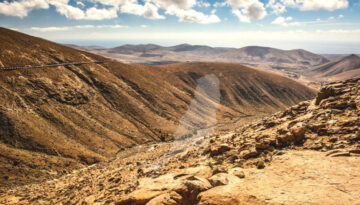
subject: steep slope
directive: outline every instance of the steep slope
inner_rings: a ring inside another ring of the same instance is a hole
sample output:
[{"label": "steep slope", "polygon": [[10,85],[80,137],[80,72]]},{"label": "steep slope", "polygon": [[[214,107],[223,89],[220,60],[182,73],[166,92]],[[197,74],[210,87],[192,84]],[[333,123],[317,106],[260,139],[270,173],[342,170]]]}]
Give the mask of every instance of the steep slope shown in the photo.
[{"label": "steep slope", "polygon": [[325,64],[317,66],[311,69],[308,74],[311,76],[314,76],[318,78],[328,78],[332,80],[332,81],[337,80],[343,80],[360,75],[360,57],[356,55],[351,55],[343,57],[334,60]]},{"label": "steep slope", "polygon": [[[209,85],[206,76],[212,76],[219,79],[221,96],[219,108],[214,117],[220,122],[232,121],[245,116],[268,114],[314,96],[314,91],[289,79],[249,68],[240,65],[203,63],[188,63],[160,67],[152,66],[128,65],[116,62],[108,62],[101,64],[70,65],[53,68],[26,69],[9,71],[0,71],[0,98],[3,103],[0,107],[0,144],[1,148],[0,162],[1,184],[25,183],[63,174],[74,168],[111,158],[118,152],[132,146],[155,141],[171,139],[178,128],[179,122],[187,110],[194,97],[198,83],[205,79],[205,85]],[[92,54],[76,50],[41,39],[4,29],[0,29],[0,61],[3,66],[41,65],[55,63],[72,62],[101,61],[108,59]],[[189,130],[212,126],[216,121],[207,120],[214,114],[213,105],[218,102],[210,96],[202,95],[199,102],[205,102],[191,115],[192,119],[188,122]]]},{"label": "steep slope", "polygon": [[63,204],[127,204],[147,205],[200,204],[226,205],[255,204],[332,204],[335,200],[345,204],[358,204],[360,200],[360,162],[360,79],[353,79],[345,82],[334,83],[324,86],[316,99],[302,102],[283,111],[255,122],[249,122],[235,130],[207,135],[199,133],[192,137],[178,141],[140,146],[125,150],[119,153],[116,159],[79,170],[58,179],[38,184],[33,184],[0,191],[0,203],[9,204],[32,204],[36,203]]},{"label": "steep slope", "polygon": [[[163,164],[160,170],[154,169],[153,165],[140,167],[137,186],[132,192],[121,197],[116,205],[137,204],[199,204],[203,205],[208,204],[220,205],[225,204],[322,204],[340,200],[347,204],[356,204],[360,202],[359,192],[360,150],[360,79],[352,79],[347,81],[330,84],[323,87],[316,99],[303,102],[286,110],[265,118],[257,122],[249,124],[226,134],[214,135],[209,138],[201,136],[190,139],[191,143],[181,142],[189,146],[169,150],[175,152],[170,159]],[[144,161],[135,161],[140,165]],[[173,145],[179,147],[180,143]]]}]

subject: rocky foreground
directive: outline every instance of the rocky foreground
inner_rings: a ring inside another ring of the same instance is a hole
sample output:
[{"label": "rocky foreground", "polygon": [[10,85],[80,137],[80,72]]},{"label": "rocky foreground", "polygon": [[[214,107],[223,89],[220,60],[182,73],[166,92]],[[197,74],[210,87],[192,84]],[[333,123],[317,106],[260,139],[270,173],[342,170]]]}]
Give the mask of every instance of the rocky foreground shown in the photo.
[{"label": "rocky foreground", "polygon": [[145,204],[149,205],[162,204],[171,205],[180,204],[184,205],[191,204],[354,204],[360,204],[360,78],[326,85],[322,88],[316,99],[303,102],[286,110],[226,133],[203,136],[199,132],[190,138],[181,139],[174,142],[139,146],[122,152],[113,160],[100,163],[47,182],[0,190],[0,204],[99,204],[138,205]]}]

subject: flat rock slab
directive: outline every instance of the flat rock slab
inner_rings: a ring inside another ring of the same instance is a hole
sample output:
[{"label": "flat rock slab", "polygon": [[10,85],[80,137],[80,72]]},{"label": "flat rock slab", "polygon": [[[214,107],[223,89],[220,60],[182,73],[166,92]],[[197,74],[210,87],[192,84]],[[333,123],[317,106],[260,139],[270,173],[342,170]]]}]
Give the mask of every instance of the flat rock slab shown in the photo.
[{"label": "flat rock slab", "polygon": [[313,151],[289,151],[285,154],[280,156],[275,156],[271,164],[262,170],[252,169],[248,169],[244,181],[240,182],[243,195],[245,193],[250,196],[254,196],[264,202],[268,202],[272,204],[360,204],[360,157],[327,157],[325,153]]}]

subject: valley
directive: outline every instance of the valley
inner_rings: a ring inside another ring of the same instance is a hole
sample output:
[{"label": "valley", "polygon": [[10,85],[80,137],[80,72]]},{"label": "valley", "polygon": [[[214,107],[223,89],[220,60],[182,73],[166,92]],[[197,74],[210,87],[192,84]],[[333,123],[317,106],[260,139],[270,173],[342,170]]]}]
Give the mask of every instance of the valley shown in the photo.
[{"label": "valley", "polygon": [[[95,46],[84,46],[68,45],[72,47],[123,62],[133,64],[157,65],[158,64],[169,64],[192,61],[213,62],[223,62],[240,64],[260,69],[267,70],[289,77],[316,89],[320,88],[323,83],[337,81],[360,76],[358,57],[357,55],[335,55],[327,54],[321,55],[312,53],[302,49],[286,50],[257,46],[251,46],[240,48],[231,48],[213,47],[198,45],[183,44],[169,47],[164,47],[153,44],[141,44],[139,45],[127,45],[111,48],[106,48]],[[336,72],[329,71],[334,64],[338,66],[340,70]],[[324,76],[321,74],[325,72],[329,72]],[[350,69],[349,71],[341,70],[342,69]]]},{"label": "valley", "polygon": [[[182,45],[171,47],[162,47],[154,45],[126,46],[114,48],[111,52],[123,55],[143,55],[138,59],[155,57],[155,53],[177,55],[176,59],[165,58],[167,63],[141,62],[132,61],[129,65],[104,53],[104,48],[93,47],[86,49],[74,46],[69,47],[0,27],[0,66],[7,69],[0,70],[0,141],[0,204],[116,204],[121,205],[136,204],[141,205],[150,204],[278,204],[329,203],[328,196],[334,194],[331,200],[346,200],[347,204],[359,202],[358,194],[359,126],[359,57],[355,55],[345,56],[329,60],[325,57],[302,50],[287,51],[263,47],[248,47],[240,49],[216,48],[201,46]],[[335,183],[327,179],[338,179],[337,173],[344,170],[352,170]],[[305,180],[293,187],[301,179]],[[328,169],[336,166],[335,170]]]},{"label": "valley", "polygon": [[[0,170],[2,177],[0,182],[4,185],[24,184],[35,181],[40,181],[65,174],[73,169],[110,159],[122,150],[134,146],[163,140],[167,141],[179,136],[173,136],[179,128],[179,121],[189,108],[199,82],[204,82],[205,92],[201,91],[195,108],[188,116],[181,135],[186,135],[204,127],[213,126],[217,123],[230,122],[244,117],[266,115],[283,109],[298,102],[315,97],[315,91],[287,78],[237,64],[192,62],[157,66],[133,65],[110,61],[103,57],[62,46],[48,41],[1,28],[0,36],[2,42],[0,63],[5,67],[57,64],[68,62],[102,61],[106,63],[98,64],[67,65],[56,67],[1,71],[0,86],[2,103],[0,114],[2,125],[0,143],[4,150],[1,156]],[[220,82],[216,89],[206,91],[206,87],[216,81]],[[216,100],[212,92],[220,92]],[[214,104],[218,104],[218,110],[214,109]],[[202,77],[212,76],[211,80]]]}]

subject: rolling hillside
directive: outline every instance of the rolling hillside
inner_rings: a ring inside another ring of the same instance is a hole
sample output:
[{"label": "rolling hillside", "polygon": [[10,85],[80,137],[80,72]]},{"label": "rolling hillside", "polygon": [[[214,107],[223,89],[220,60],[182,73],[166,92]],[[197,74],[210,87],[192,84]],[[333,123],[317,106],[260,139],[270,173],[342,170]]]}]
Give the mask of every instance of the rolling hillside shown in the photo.
[{"label": "rolling hillside", "polygon": [[360,57],[356,55],[350,55],[348,56],[342,57],[331,61],[327,63],[317,66],[311,69],[308,74],[313,77],[318,78],[323,80],[332,81],[344,80],[360,76]]},{"label": "rolling hillside", "polygon": [[[314,97],[314,91],[287,78],[239,65],[220,63],[185,63],[162,66],[129,65],[116,62],[101,64],[71,65],[52,68],[27,69],[8,71],[0,71],[0,99],[2,103],[0,107],[0,175],[0,184],[26,183],[54,177],[64,174],[75,168],[112,158],[121,150],[137,145],[164,139],[169,140],[178,127],[179,121],[186,112],[196,93],[199,80],[208,75],[214,75],[220,81],[220,105],[216,117],[219,122],[231,121],[243,116],[262,115],[277,111],[301,101]],[[77,50],[17,32],[0,28],[0,67],[14,66],[41,65],[53,63],[95,61],[108,59],[93,54]],[[194,127],[214,126],[206,123],[206,116],[213,114],[209,106],[214,100],[211,95],[204,95],[200,98],[209,103],[201,106],[190,125]]]},{"label": "rolling hillside", "polygon": [[[213,47],[197,45],[183,44],[169,47],[165,47],[153,44],[140,44],[138,45],[126,45],[108,49],[92,49],[88,47],[83,47],[82,50],[91,52],[127,63],[146,64],[162,64],[170,62],[204,61],[215,62],[222,62],[248,64],[273,69],[280,69],[280,68],[292,70],[297,69],[302,69],[325,63],[329,61],[324,57],[301,49],[291,50],[282,50],[273,48],[256,46],[251,46],[238,49],[234,48]],[[82,48],[80,47],[72,46],[75,48]]]},{"label": "rolling hillside", "polygon": [[276,63],[280,64],[283,63],[297,64],[305,66],[312,66],[322,64],[328,62],[328,60],[322,56],[300,49],[292,50],[283,50],[272,48],[266,47],[252,46],[241,48],[234,51],[230,52],[225,55],[230,56],[233,58],[238,58],[248,62],[255,62],[259,61],[263,62]]}]

